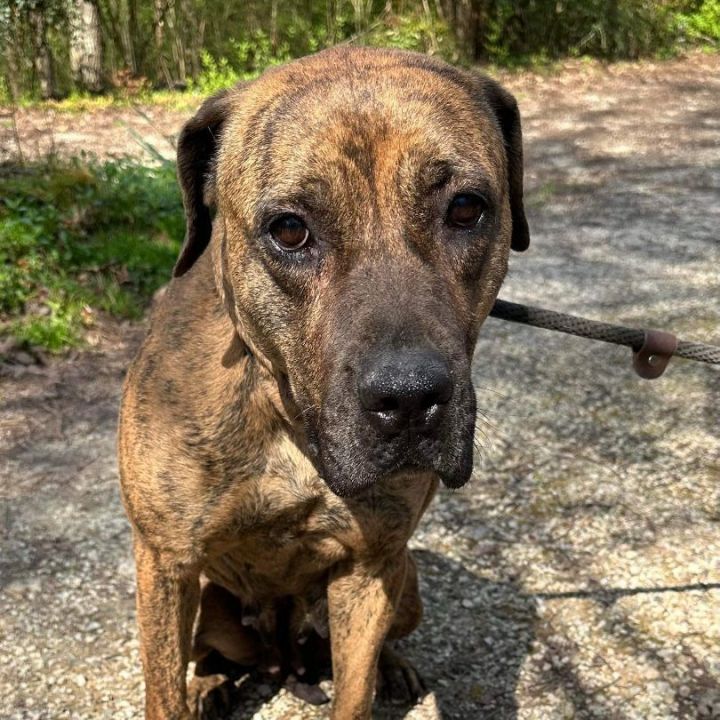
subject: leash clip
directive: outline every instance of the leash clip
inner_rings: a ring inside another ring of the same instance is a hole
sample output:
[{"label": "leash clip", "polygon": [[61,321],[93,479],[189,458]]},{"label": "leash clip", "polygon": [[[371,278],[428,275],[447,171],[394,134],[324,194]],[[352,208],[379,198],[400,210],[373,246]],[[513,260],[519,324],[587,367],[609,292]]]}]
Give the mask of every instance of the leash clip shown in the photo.
[{"label": "leash clip", "polygon": [[656,379],[664,373],[670,359],[677,349],[678,345],[678,338],[670,332],[656,330],[646,330],[643,344],[639,350],[633,352],[633,368],[640,377],[646,379]]}]

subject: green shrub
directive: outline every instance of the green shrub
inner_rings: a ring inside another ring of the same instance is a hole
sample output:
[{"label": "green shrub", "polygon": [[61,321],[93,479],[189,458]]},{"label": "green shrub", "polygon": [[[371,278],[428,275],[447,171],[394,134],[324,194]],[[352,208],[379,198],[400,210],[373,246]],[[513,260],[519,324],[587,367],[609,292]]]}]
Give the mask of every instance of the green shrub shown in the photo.
[{"label": "green shrub", "polygon": [[138,318],[155,290],[168,279],[183,230],[181,203],[173,164],[146,167],[129,160],[100,163],[84,160],[36,165],[25,168],[4,168],[0,180],[0,332],[54,352],[81,341],[84,327],[91,325],[96,311],[103,311],[120,318]]},{"label": "green shrub", "polygon": [[221,58],[217,61],[208,51],[203,51],[201,55],[202,71],[196,80],[192,82],[191,89],[205,95],[214,94],[220,90],[233,85],[240,80],[240,75],[230,64],[227,58]]},{"label": "green shrub", "polygon": [[256,31],[249,38],[234,42],[233,46],[235,55],[234,62],[242,79],[249,79],[256,76],[266,68],[283,63],[291,59],[289,46],[285,43],[274,49],[268,35],[261,31]]},{"label": "green shrub", "polygon": [[372,46],[391,47],[438,55],[448,60],[457,62],[459,58],[458,48],[447,24],[434,16],[429,16],[424,13],[417,12],[404,15],[390,15],[383,24],[369,32],[366,38],[361,41]]},{"label": "green shrub", "polygon": [[483,43],[485,55],[493,62],[509,65],[540,59],[557,59],[567,56],[590,56],[608,59],[630,58],[666,54],[676,47],[678,40],[676,17],[678,10],[686,6],[685,0],[666,0],[662,3],[650,0],[568,0],[561,2],[528,2],[518,3],[507,0],[497,0],[490,4]]},{"label": "green shrub", "polygon": [[231,42],[233,54],[229,57],[214,58],[208,51],[202,51],[201,57],[202,71],[196,80],[190,83],[190,89],[204,95],[211,94],[235,84],[239,81],[252,79],[268,67],[286,62],[292,58],[287,43],[274,50],[269,37],[263,31],[256,31],[247,39]]},{"label": "green shrub", "polygon": [[720,0],[704,0],[694,11],[678,14],[677,19],[680,33],[691,42],[716,46],[720,45]]}]

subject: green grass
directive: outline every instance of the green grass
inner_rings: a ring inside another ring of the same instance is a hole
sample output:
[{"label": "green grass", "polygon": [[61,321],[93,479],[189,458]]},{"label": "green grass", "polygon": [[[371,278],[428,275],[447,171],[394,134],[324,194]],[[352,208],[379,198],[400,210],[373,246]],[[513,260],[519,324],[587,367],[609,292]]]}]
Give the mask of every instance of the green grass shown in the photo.
[{"label": "green grass", "polygon": [[20,342],[54,352],[82,343],[86,329],[94,323],[99,311],[117,318],[140,318],[154,291],[168,279],[183,230],[182,206],[173,165],[168,163],[155,167],[145,167],[134,161],[124,160],[102,163],[80,159],[72,161],[43,163],[26,167],[3,167],[0,171],[0,336],[12,335]]},{"label": "green grass", "polygon": [[198,89],[193,88],[186,91],[170,90],[146,90],[136,93],[130,93],[118,91],[99,95],[95,95],[83,93],[74,93],[65,98],[58,100],[41,100],[29,97],[21,98],[18,102],[18,107],[51,110],[61,113],[80,113],[101,111],[106,109],[129,108],[135,106],[156,106],[173,110],[190,112],[195,110],[209,94]]}]

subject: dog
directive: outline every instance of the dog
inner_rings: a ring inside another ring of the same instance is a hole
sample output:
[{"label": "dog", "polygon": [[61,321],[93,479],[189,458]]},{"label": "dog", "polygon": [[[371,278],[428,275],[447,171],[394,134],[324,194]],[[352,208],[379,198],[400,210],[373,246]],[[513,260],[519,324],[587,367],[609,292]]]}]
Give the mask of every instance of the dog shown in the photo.
[{"label": "dog", "polygon": [[[520,117],[515,99],[493,80],[415,53],[343,46],[270,69],[257,79],[210,97],[184,127],[178,139],[178,170],[188,229],[168,289],[154,311],[149,332],[125,379],[119,429],[119,462],[123,500],[133,531],[146,720],[186,720],[199,714],[221,714],[232,672],[256,666],[287,679],[293,690],[313,703],[328,700],[315,684],[317,659],[328,653],[332,664],[334,720],[369,719],[378,677],[386,691],[416,699],[425,691],[418,673],[386,644],[413,631],[422,615],[415,565],[406,545],[440,483],[455,489],[471,478],[476,405],[470,366],[478,333],[505,277],[510,249],[524,251],[530,242],[523,204],[523,167]],[[198,663],[188,691],[185,674],[191,659]]]}]

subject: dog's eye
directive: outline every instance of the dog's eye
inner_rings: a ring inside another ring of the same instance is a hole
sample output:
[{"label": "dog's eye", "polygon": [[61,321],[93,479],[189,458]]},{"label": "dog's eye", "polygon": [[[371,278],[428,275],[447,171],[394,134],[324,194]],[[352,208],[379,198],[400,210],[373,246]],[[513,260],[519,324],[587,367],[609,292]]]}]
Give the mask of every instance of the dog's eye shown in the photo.
[{"label": "dog's eye", "polygon": [[299,217],[292,215],[288,215],[275,220],[270,226],[269,230],[272,237],[275,241],[282,249],[291,251],[298,250],[305,246],[310,238],[310,234],[309,230],[305,224]]},{"label": "dog's eye", "polygon": [[447,221],[450,225],[461,228],[471,228],[477,225],[486,209],[486,203],[484,199],[477,195],[469,193],[455,195],[448,208]]}]

